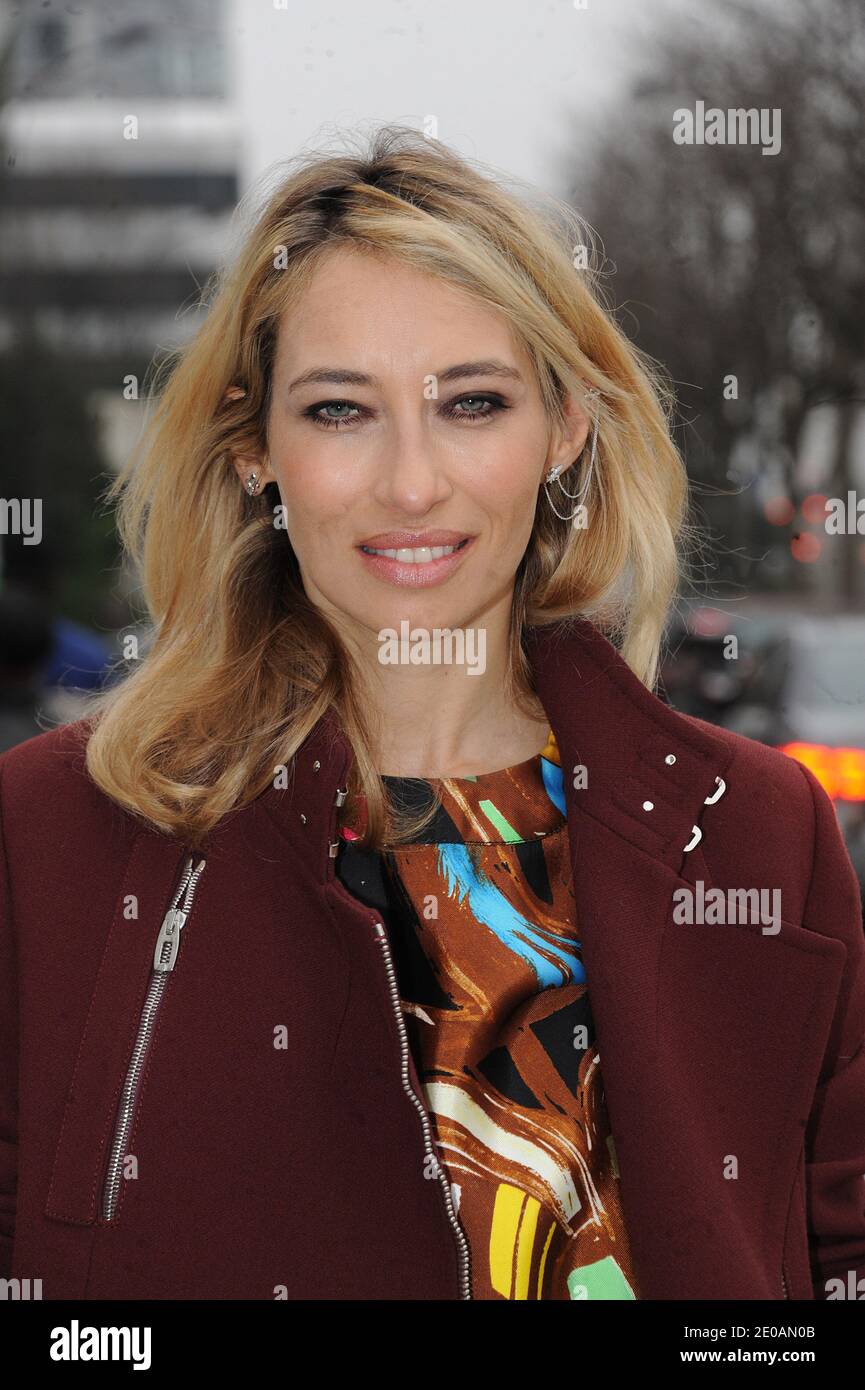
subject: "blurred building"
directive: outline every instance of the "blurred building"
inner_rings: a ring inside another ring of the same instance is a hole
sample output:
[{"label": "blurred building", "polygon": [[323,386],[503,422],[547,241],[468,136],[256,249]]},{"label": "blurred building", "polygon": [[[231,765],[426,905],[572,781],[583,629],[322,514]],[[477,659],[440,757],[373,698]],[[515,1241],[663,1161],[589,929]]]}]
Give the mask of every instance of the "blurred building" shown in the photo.
[{"label": "blurred building", "polygon": [[0,0],[0,139],[4,164],[0,193],[0,345],[8,346],[23,326],[35,330],[81,366],[100,419],[106,453],[115,467],[126,455],[141,429],[140,405],[124,398],[124,382],[133,375],[141,393],[154,350],[184,341],[198,326],[201,287],[228,249],[230,217],[238,201],[239,124],[235,112],[222,0],[90,0],[82,7]]}]

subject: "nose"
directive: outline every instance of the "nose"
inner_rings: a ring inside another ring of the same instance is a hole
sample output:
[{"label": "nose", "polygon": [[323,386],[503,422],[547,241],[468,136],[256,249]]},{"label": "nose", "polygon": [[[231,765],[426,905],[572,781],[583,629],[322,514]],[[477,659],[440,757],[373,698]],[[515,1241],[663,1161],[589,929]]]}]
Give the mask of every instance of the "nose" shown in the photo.
[{"label": "nose", "polygon": [[415,417],[410,420],[405,417],[394,421],[382,443],[374,491],[377,503],[405,516],[422,515],[450,495],[452,489],[446,466],[446,458],[423,419]]}]

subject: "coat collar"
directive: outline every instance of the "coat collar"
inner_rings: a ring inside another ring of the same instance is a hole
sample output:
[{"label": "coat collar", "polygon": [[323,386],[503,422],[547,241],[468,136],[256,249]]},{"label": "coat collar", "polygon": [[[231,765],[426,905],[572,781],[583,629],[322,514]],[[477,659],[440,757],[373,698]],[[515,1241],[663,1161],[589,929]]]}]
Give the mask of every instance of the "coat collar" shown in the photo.
[{"label": "coat collar", "polygon": [[[585,618],[550,627],[529,629],[526,644],[537,691],[557,739],[564,771],[568,818],[591,817],[636,848],[678,871],[684,865],[685,845],[702,837],[693,835],[695,825],[700,830],[707,798],[715,793],[732,756],[728,743],[709,726],[691,723],[647,689],[607,639]],[[586,784],[574,789],[578,777]]]},{"label": "coat collar", "polygon": [[[715,794],[732,755],[729,744],[708,725],[698,724],[673,711],[637,678],[612,644],[585,618],[576,618],[526,630],[524,644],[536,689],[557,740],[562,762],[568,819],[572,824],[585,816],[601,823],[624,841],[677,871],[685,863],[685,846],[698,839],[707,798]],[[288,786],[267,789],[260,799],[262,808],[293,845],[302,844],[323,882],[334,880],[332,852],[336,843],[336,813],[351,761],[351,748],[332,711],[328,711],[305,741],[288,770]],[[703,864],[701,853],[691,862]]]}]

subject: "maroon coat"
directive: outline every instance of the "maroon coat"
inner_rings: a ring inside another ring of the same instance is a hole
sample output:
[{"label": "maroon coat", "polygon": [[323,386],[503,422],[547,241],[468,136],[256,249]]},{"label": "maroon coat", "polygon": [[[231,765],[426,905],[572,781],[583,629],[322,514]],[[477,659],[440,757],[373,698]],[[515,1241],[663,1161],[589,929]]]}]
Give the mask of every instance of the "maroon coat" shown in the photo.
[{"label": "maroon coat", "polygon": [[[334,875],[335,817],[351,754],[329,715],[298,753],[294,788],[267,792],[222,822],[205,846],[205,869],[185,884],[186,847],[146,827],[107,799],[83,774],[82,721],[35,737],[0,756],[4,878],[0,888],[0,1215],[5,1275],[43,1279],[43,1298],[454,1299],[468,1295],[468,1264],[444,1177],[428,1177],[432,1128],[403,1030],[388,943],[371,911],[351,897]],[[562,753],[579,926],[631,1248],[642,1294],[649,1299],[826,1298],[826,1279],[865,1276],[865,951],[858,886],[829,800],[811,774],[780,752],[672,711],[639,682],[608,642],[584,621],[571,630],[532,630],[527,639],[537,685]],[[698,880],[715,887],[780,889],[783,926],[774,934],[753,923],[689,925],[674,920],[674,891]],[[181,887],[190,910],[180,938],[173,917],[158,949],[164,964],[180,939],[173,970],[153,971],[154,950],[167,909]],[[587,768],[588,788],[573,788],[575,765]]]}]

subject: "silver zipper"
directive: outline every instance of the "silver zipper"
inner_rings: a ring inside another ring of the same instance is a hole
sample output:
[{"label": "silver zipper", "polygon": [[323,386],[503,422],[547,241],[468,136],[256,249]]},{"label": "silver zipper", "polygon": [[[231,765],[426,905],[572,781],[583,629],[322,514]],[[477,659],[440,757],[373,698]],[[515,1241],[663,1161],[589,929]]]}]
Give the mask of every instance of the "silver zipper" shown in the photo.
[{"label": "silver zipper", "polygon": [[426,1156],[432,1158],[444,1197],[448,1218],[455,1234],[460,1260],[460,1286],[462,1299],[471,1299],[470,1262],[468,1242],[456,1215],[446,1173],[434,1150],[432,1134],[427,1110],[412,1087],[409,1072],[409,1045],[401,1007],[399,991],[387,934],[382,923],[377,920],[374,924],[378,940],[383,948],[390,996],[399,1031],[401,1055],[401,1077],[403,1089],[415,1106],[421,1119]]},{"label": "silver zipper", "polygon": [[788,1290],[784,1269],[782,1263],[782,1269],[781,1274],[783,1294],[784,1299],[789,1299],[789,1295]]},{"label": "silver zipper", "polygon": [[151,975],[147,993],[141,1012],[134,1046],[122,1089],[103,1192],[102,1219],[113,1220],[120,1189],[121,1169],[134,1114],[136,1093],[159,1007],[170,973],[174,969],[179,948],[181,931],[188,917],[198,880],[206,865],[204,858],[193,868],[196,857],[189,855],[182,877],[161,925],[155,946]]}]

